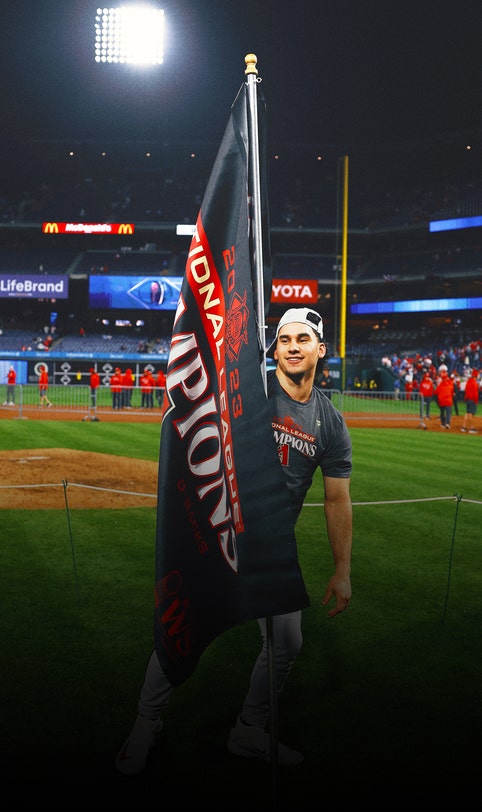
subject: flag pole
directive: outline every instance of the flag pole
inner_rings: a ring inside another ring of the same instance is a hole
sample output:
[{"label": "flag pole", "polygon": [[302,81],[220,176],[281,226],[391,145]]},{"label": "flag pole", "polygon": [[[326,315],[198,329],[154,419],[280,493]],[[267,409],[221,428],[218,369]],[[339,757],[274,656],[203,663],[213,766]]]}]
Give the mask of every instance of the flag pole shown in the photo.
[{"label": "flag pole", "polygon": [[249,109],[248,125],[250,153],[251,206],[253,225],[253,244],[254,288],[259,342],[263,350],[261,368],[265,391],[267,394],[266,355],[265,357],[266,334],[264,290],[262,225],[260,169],[259,156],[259,142],[257,96],[258,71],[256,66],[257,58],[253,53],[245,56]]},{"label": "flag pole", "polygon": [[[259,343],[262,349],[261,360],[261,371],[266,395],[267,393],[266,349],[266,335],[264,289],[261,197],[257,95],[258,70],[256,66],[257,58],[253,53],[245,56],[249,110],[248,122],[249,144],[249,158],[253,231],[253,253],[254,287]],[[268,658],[268,672],[270,699],[270,751],[273,787],[273,808],[278,809],[278,725],[276,675],[273,630],[273,619],[270,615],[266,620],[266,627]]]},{"label": "flag pole", "polygon": [[344,158],[343,200],[343,219],[342,242],[342,267],[341,288],[340,343],[340,354],[342,373],[342,391],[345,390],[346,383],[345,379],[346,363],[346,316],[347,304],[346,300],[347,296],[347,253],[348,231],[348,186],[349,164],[349,158],[346,154]]}]

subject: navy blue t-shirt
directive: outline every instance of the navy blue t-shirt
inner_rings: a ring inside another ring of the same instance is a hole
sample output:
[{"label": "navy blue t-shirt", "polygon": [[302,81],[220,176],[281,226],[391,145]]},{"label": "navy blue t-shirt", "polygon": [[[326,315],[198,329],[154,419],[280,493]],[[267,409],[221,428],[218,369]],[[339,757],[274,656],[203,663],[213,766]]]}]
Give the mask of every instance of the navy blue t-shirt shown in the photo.
[{"label": "navy blue t-shirt", "polygon": [[352,469],[352,448],[351,439],[343,417],[330,400],[321,390],[314,386],[309,401],[300,402],[293,399],[283,390],[274,371],[268,374],[268,392],[274,437],[292,500],[292,505],[296,518],[301,510],[305,496],[312,482],[315,471],[319,467],[324,475],[336,478],[350,478]]}]

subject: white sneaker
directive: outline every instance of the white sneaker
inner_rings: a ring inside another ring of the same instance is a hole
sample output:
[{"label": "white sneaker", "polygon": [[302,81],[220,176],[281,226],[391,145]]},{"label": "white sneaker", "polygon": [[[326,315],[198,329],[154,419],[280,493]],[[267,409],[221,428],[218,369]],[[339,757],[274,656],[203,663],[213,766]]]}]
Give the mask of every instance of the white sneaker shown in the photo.
[{"label": "white sneaker", "polygon": [[157,735],[162,731],[163,724],[161,720],[150,720],[138,715],[136,719],[130,734],[115,760],[115,764],[118,771],[127,775],[136,775],[140,773],[144,770],[149,753],[155,743]]},{"label": "white sneaker", "polygon": [[[261,728],[256,726],[246,725],[238,717],[237,722],[235,727],[231,729],[227,747],[231,753],[249,758],[258,758],[269,762],[271,759],[271,748],[270,735]],[[294,766],[300,764],[303,760],[303,755],[299,752],[288,747],[278,741],[278,762],[280,766]]]}]

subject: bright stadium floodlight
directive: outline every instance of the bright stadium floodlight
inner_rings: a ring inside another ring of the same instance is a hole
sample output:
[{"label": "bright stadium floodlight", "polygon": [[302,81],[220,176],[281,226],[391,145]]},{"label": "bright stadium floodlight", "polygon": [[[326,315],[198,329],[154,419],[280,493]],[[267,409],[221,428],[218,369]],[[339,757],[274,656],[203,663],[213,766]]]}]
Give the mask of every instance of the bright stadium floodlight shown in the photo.
[{"label": "bright stadium floodlight", "polygon": [[164,11],[147,5],[139,4],[134,4],[111,8],[97,8],[95,22],[95,61],[101,63],[141,65],[157,65],[163,63],[164,36]]}]

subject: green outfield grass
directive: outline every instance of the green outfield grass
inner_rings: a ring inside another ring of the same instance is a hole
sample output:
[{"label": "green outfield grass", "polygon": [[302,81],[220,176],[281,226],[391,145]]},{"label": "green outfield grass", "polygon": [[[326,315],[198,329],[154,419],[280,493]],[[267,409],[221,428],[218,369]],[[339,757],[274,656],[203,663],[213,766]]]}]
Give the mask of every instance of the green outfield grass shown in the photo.
[{"label": "green outfield grass", "polygon": [[[482,594],[480,437],[402,429],[352,429],[354,460],[352,491],[354,508],[353,597],[351,609],[332,621],[320,603],[331,565],[324,529],[321,478],[316,477],[297,526],[300,562],[312,603],[303,616],[304,646],[279,702],[279,737],[305,752],[305,763],[293,772],[279,774],[279,808],[303,809],[322,802],[365,799],[377,808],[390,808],[397,800],[462,798],[479,783],[482,708],[480,703]],[[101,783],[116,803],[139,803],[143,792],[165,804],[175,788],[176,805],[204,804],[214,809],[270,809],[274,799],[270,767],[228,755],[225,742],[245,691],[260,640],[254,622],[225,633],[207,649],[194,676],[176,691],[166,714],[165,732],[143,778],[130,780],[116,774],[112,761],[133,720],[137,695],[152,642],[152,591],[154,575],[155,507],[131,509],[55,511],[2,510],[0,556],[2,579],[0,624],[3,764],[7,777],[25,787],[37,785],[51,798],[63,798],[62,780],[76,796]],[[63,447],[158,460],[159,424],[1,421],[0,450]]]}]

